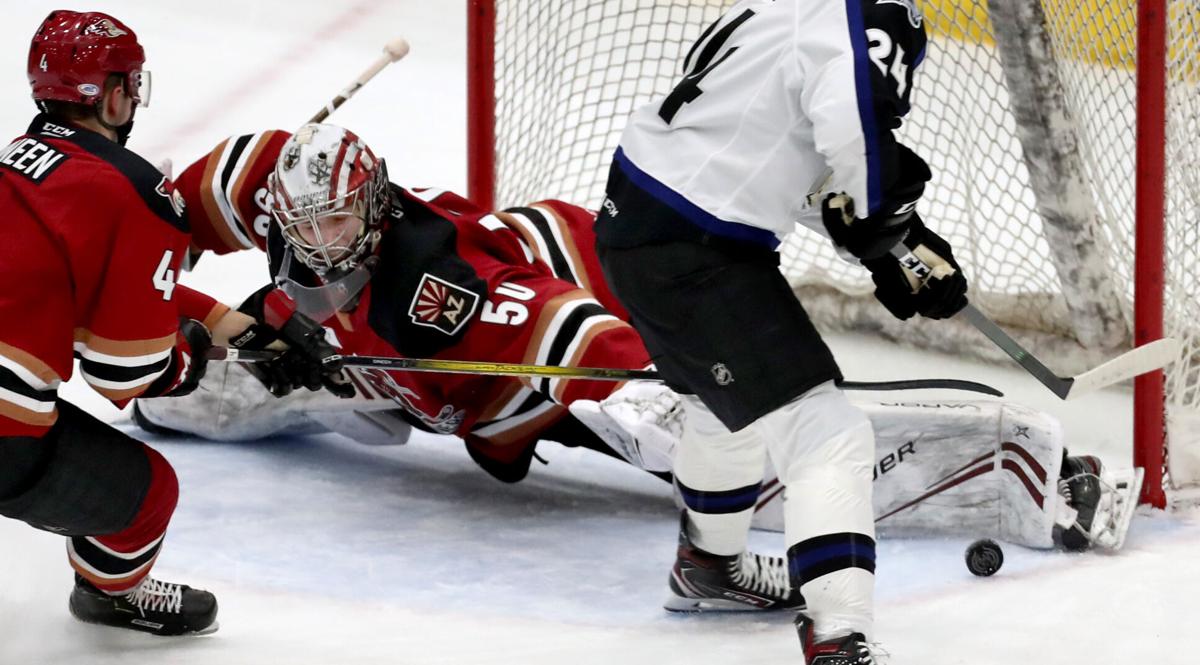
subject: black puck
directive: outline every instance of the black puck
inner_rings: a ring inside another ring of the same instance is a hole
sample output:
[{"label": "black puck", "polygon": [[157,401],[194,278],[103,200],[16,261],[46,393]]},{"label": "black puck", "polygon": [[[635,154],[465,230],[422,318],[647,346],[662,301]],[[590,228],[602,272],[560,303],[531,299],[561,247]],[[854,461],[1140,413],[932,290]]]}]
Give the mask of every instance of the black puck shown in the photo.
[{"label": "black puck", "polygon": [[965,552],[965,560],[968,570],[974,575],[984,577],[993,575],[1002,567],[1004,558],[1001,546],[992,539],[980,539],[971,544]]}]

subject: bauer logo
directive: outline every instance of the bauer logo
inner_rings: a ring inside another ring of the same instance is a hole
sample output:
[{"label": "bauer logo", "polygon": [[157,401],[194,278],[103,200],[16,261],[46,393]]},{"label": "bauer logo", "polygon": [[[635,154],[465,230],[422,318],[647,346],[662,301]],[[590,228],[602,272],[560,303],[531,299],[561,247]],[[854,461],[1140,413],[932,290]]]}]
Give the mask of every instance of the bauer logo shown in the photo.
[{"label": "bauer logo", "polygon": [[419,283],[416,295],[410,305],[409,314],[414,324],[434,328],[448,335],[455,335],[474,314],[479,298],[477,294],[426,273]]}]

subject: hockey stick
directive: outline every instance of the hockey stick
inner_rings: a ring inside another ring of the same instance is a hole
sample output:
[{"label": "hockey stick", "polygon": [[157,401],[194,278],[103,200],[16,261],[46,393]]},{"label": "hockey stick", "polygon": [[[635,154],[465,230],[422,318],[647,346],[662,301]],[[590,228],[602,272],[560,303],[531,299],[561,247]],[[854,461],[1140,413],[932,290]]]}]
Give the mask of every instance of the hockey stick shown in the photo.
[{"label": "hockey stick", "polygon": [[[1066,400],[1161,368],[1177,358],[1181,347],[1177,339],[1170,338],[1159,339],[1122,354],[1082,374],[1072,377],[1059,377],[1011,337],[998,325],[969,302],[961,312],[969,322],[1020,365],[1024,369],[1061,399]],[[933,267],[899,242],[891,251],[903,267],[915,276],[922,285],[929,276],[939,277],[953,274],[954,268],[944,261]],[[833,169],[826,169],[811,186],[807,198],[809,206],[819,205],[819,198],[832,179]]]},{"label": "hockey stick", "polygon": [[[389,370],[504,376],[517,376],[616,381],[639,380],[663,381],[657,371],[609,368],[573,367],[452,360],[399,358],[372,356],[337,356],[346,367],[370,367]],[[1002,397],[1003,393],[985,384],[971,381],[948,379],[918,379],[910,380],[876,382],[844,381],[837,383],[841,389],[859,391],[892,391],[922,389],[943,389],[967,391]],[[214,346],[206,355],[209,360],[239,362],[259,362],[272,360],[277,354],[267,351],[250,351]]]},{"label": "hockey stick", "polygon": [[[1060,399],[1066,400],[1161,368],[1176,359],[1180,351],[1180,343],[1172,338],[1159,339],[1122,354],[1082,374],[1072,377],[1062,377],[1057,375],[1010,336],[998,325],[973,305],[967,304],[962,313],[968,321]],[[923,283],[929,276],[953,274],[954,268],[945,263],[932,267],[901,243],[892,248],[891,252],[905,269],[909,271]]]},{"label": "hockey stick", "polygon": [[341,106],[369,81],[390,64],[404,58],[409,52],[409,43],[403,38],[396,38],[385,45],[382,54],[346,88],[329,102],[317,113],[309,119],[308,123],[319,123],[323,121],[335,110]]}]

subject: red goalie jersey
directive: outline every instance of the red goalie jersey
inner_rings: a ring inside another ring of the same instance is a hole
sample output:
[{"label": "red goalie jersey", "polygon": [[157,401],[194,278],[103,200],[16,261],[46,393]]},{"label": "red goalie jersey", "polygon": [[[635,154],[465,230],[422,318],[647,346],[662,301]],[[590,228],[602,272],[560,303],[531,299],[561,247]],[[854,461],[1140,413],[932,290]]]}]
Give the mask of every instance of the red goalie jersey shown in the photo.
[{"label": "red goalie jersey", "polygon": [[[393,185],[394,209],[378,250],[379,262],[354,307],[324,320],[347,354],[642,369],[651,363],[645,348],[604,281],[594,250],[593,212],[558,201],[547,201],[494,213],[480,209],[456,194],[432,190],[407,190]],[[511,461],[546,428],[566,415],[565,405],[577,399],[603,400],[619,385],[611,382],[366,370],[354,377],[360,391],[394,399],[433,431],[463,437],[474,450],[500,462]],[[270,224],[266,182],[287,133],[276,131],[228,139],[180,175],[180,188],[188,202],[196,249],[223,252],[270,244],[272,273],[312,286],[318,282],[305,266],[290,257],[276,225]]]},{"label": "red goalie jersey", "polygon": [[56,420],[57,385],[71,376],[73,354],[80,356],[82,376],[99,392],[119,405],[140,394],[162,394],[176,385],[186,365],[186,345],[177,335],[180,315],[211,323],[227,310],[212,299],[173,283],[190,241],[181,200],[168,179],[140,157],[96,133],[40,114],[26,133],[0,151],[0,207],[5,215],[0,263],[0,436],[41,436]]}]

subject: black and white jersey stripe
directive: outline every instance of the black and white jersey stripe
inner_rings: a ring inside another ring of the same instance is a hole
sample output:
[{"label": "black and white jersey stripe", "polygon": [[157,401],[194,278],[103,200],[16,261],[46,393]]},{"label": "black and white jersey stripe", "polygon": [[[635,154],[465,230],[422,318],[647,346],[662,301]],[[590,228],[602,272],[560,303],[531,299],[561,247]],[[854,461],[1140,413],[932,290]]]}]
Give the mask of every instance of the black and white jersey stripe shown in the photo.
[{"label": "black and white jersey stripe", "polygon": [[239,217],[236,207],[236,193],[233,188],[240,181],[240,175],[254,151],[247,148],[257,145],[263,134],[259,133],[250,135],[241,135],[226,142],[221,150],[215,170],[216,176],[211,181],[211,194],[219,209],[222,218],[228,229],[245,249],[256,247],[253,240],[247,236],[245,231],[247,227]]},{"label": "black and white jersey stripe", "polygon": [[549,411],[558,407],[556,403],[538,393],[525,389],[509,402],[511,409],[506,408],[507,412],[503,411],[493,420],[484,424],[477,423],[471,430],[472,434],[484,439],[491,439],[509,431],[523,426],[528,422],[537,418]]},{"label": "black and white jersey stripe", "polygon": [[[564,303],[554,313],[540,340],[535,358],[535,364],[555,366],[569,365],[576,352],[589,338],[589,334],[594,327],[610,322],[620,322],[617,318],[610,313],[594,298],[577,298]],[[556,394],[555,388],[566,379],[549,377],[533,378],[532,385],[543,394],[549,396]]]},{"label": "black and white jersey stripe", "polygon": [[125,553],[114,550],[105,546],[93,537],[76,537],[68,540],[68,555],[73,566],[86,572],[90,578],[106,583],[115,583],[140,573],[152,564],[158,554],[164,536],[161,535],[150,543],[136,551]]},{"label": "black and white jersey stripe", "polygon": [[538,206],[509,208],[505,210],[500,217],[502,221],[518,227],[518,231],[524,238],[531,239],[535,246],[535,252],[551,269],[555,277],[582,286],[587,286],[578,278],[584,268],[576,264],[563,236],[563,230],[553,213]]},{"label": "black and white jersey stripe", "polygon": [[150,384],[162,374],[170,365],[172,351],[170,347],[162,351],[142,355],[128,356],[121,356],[106,354],[90,348],[81,342],[75,342],[76,355],[81,359],[80,368],[86,381],[94,387],[108,391],[126,391]]},{"label": "black and white jersey stripe", "polygon": [[57,392],[60,381],[56,379],[48,382],[39,377],[15,360],[0,354],[0,399],[11,403],[23,409],[41,414],[48,414],[54,411]]}]

